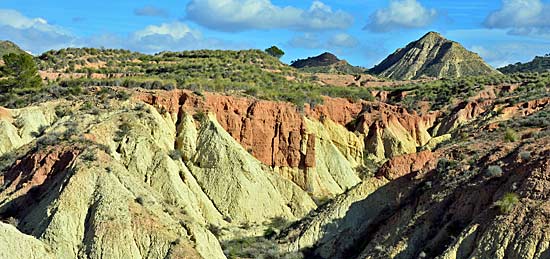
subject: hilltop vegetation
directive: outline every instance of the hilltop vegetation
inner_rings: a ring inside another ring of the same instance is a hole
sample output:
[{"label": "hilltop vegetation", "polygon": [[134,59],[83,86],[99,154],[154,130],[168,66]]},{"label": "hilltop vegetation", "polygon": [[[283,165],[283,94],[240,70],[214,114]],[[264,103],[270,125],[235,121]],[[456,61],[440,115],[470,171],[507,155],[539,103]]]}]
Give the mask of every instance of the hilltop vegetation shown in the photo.
[{"label": "hilltop vegetation", "polygon": [[[381,87],[375,89],[396,93],[407,92],[404,98],[396,98],[388,100],[390,103],[401,104],[412,110],[418,110],[421,106],[420,101],[429,104],[431,110],[437,110],[450,105],[460,100],[465,100],[483,91],[492,86],[517,86],[517,89],[508,93],[504,92],[498,93],[503,97],[509,97],[513,94],[513,98],[508,99],[508,103],[516,103],[520,101],[526,101],[540,98],[549,94],[550,78],[550,73],[518,73],[509,75],[473,76],[454,79],[444,79],[432,81],[407,84],[397,87]],[[397,94],[390,94],[390,96],[401,96]]]},{"label": "hilltop vegetation", "polygon": [[507,74],[514,73],[533,72],[537,72],[541,73],[550,71],[550,54],[546,54],[545,56],[536,56],[532,61],[524,63],[519,62],[517,63],[508,65],[504,67],[497,69],[501,72]]},{"label": "hilltop vegetation", "polygon": [[[187,89],[198,92],[207,91],[256,97],[260,99],[292,102],[301,108],[306,102],[313,106],[322,103],[322,96],[343,97],[355,100],[373,98],[369,90],[365,88],[347,88],[319,85],[308,76],[304,76],[294,69],[280,62],[277,58],[259,50],[226,51],[218,50],[205,50],[174,52],[164,52],[153,55],[149,55],[123,50],[82,48],[69,48],[56,51],[49,51],[36,58],[41,71],[48,71],[55,76],[67,73],[69,77],[48,78],[50,88],[59,86],[63,89],[72,89],[71,92],[83,92],[77,88],[92,86],[109,86],[138,87],[149,89]],[[0,103],[14,108],[14,99],[10,97],[10,103]],[[81,76],[73,79],[73,75]]]},{"label": "hilltop vegetation", "polygon": [[0,39],[0,57],[1,59],[4,55],[13,53],[18,54],[22,54],[27,52],[24,51],[11,41],[1,41]]}]

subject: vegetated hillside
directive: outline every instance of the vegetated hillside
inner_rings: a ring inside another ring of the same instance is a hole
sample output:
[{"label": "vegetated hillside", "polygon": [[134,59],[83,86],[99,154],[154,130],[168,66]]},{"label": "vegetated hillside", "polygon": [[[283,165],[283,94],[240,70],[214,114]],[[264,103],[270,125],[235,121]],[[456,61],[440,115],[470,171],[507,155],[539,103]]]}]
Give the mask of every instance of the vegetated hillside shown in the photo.
[{"label": "vegetated hillside", "polygon": [[[139,87],[151,89],[188,89],[194,91],[208,91],[250,95],[261,99],[287,101],[298,104],[309,103],[313,105],[322,102],[321,95],[359,99],[371,97],[369,90],[365,88],[344,88],[328,86],[321,86],[275,58],[262,51],[256,50],[231,51],[207,50],[176,52],[165,52],[154,55],[147,55],[120,50],[74,49],[47,52],[40,57],[39,65],[42,71],[50,71],[44,77],[51,81],[55,79],[60,82],[54,82],[63,86],[76,85],[84,86],[99,85],[107,85],[131,87]],[[69,79],[76,76],[81,78],[77,81]]]},{"label": "vegetated hillside", "polygon": [[365,69],[364,69],[350,65],[347,61],[338,59],[335,55],[327,52],[317,56],[304,59],[299,59],[293,62],[292,62],[291,66],[295,68],[299,69],[303,72],[316,73],[327,73],[350,74],[360,74],[365,72]]},{"label": "vegetated hillside", "polygon": [[424,77],[447,78],[453,78],[465,76],[490,75],[499,73],[483,61],[477,54],[467,50],[459,43],[446,39],[436,32],[429,32],[417,41],[412,42],[405,47],[397,50],[380,63],[373,68],[368,72],[381,76],[401,80],[416,79]]},{"label": "vegetated hillside", "polygon": [[14,53],[18,53],[16,54],[23,53],[27,53],[21,49],[17,45],[10,41],[4,41],[0,40],[0,58],[7,54]]},{"label": "vegetated hillside", "polygon": [[517,63],[508,65],[504,67],[497,69],[501,72],[507,74],[513,73],[528,72],[537,72],[541,73],[550,71],[550,54],[546,54],[545,56],[536,56],[532,61],[524,63],[519,62]]}]

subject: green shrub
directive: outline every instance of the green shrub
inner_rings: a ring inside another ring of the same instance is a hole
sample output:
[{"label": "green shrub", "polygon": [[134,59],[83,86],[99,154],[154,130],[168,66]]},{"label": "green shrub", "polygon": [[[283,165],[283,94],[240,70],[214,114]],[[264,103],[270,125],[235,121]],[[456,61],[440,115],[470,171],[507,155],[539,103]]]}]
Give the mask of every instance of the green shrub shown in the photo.
[{"label": "green shrub", "polygon": [[265,52],[272,56],[277,58],[281,58],[285,53],[285,52],[281,50],[281,49],[276,46],[271,46],[271,47],[266,49]]},{"label": "green shrub", "polygon": [[270,224],[269,222],[268,226],[273,228],[275,229],[279,229],[279,230],[284,228],[288,226],[289,222],[286,218],[278,216],[273,218],[272,217]]},{"label": "green shrub", "polygon": [[268,227],[268,228],[264,230],[264,234],[263,235],[264,237],[269,239],[277,235],[277,230],[272,227]]},{"label": "green shrub", "polygon": [[82,159],[86,161],[93,161],[97,160],[97,156],[93,151],[89,151],[87,152],[82,155]]},{"label": "green shrub", "polygon": [[222,229],[218,226],[210,223],[207,227],[210,232],[215,236],[218,238],[220,237],[222,233]]},{"label": "green shrub", "polygon": [[489,178],[500,177],[503,175],[503,171],[501,167],[500,166],[492,165],[493,166],[489,166],[486,171],[486,174]]},{"label": "green shrub", "polygon": [[115,138],[114,140],[118,142],[122,140],[125,136],[129,134],[131,130],[131,126],[128,122],[124,122],[119,126],[119,130],[115,133]]},{"label": "green shrub", "polygon": [[519,140],[519,138],[518,133],[514,130],[510,128],[508,128],[505,130],[505,134],[504,139],[509,142],[515,142]]},{"label": "green shrub", "polygon": [[169,153],[170,158],[174,160],[178,160],[182,158],[182,154],[179,150],[173,149],[175,150],[171,150]]},{"label": "green shrub", "polygon": [[528,161],[531,157],[531,153],[527,151],[523,151],[518,154],[519,158],[523,161]]},{"label": "green shrub", "polygon": [[495,202],[495,204],[499,210],[500,214],[509,214],[515,207],[519,202],[519,198],[517,194],[513,193],[506,193],[499,201]]},{"label": "green shrub", "polygon": [[204,111],[200,110],[198,111],[192,116],[195,120],[200,121],[201,121],[207,118],[207,115]]},{"label": "green shrub", "polygon": [[454,160],[450,160],[446,158],[442,158],[438,160],[437,167],[438,172],[444,172],[452,169],[457,167],[458,166],[458,162]]},{"label": "green shrub", "polygon": [[139,196],[135,198],[135,202],[136,202],[141,205],[145,205],[143,204],[145,203],[143,197]]}]

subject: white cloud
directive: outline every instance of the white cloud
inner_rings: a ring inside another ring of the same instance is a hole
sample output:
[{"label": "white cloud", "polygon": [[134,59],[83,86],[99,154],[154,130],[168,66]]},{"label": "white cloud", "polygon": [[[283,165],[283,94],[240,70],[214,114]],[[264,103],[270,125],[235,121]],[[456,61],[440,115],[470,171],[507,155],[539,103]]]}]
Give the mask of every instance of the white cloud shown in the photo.
[{"label": "white cloud", "polygon": [[353,17],[349,14],[340,10],[335,11],[327,5],[319,1],[314,1],[309,9],[305,10],[289,6],[282,7],[274,5],[270,0],[193,0],[187,4],[187,18],[194,21],[199,24],[214,30],[227,31],[241,31],[253,29],[273,29],[280,28],[298,30],[306,30],[344,29],[351,26],[353,22]]},{"label": "white cloud", "polygon": [[329,36],[321,35],[318,33],[303,33],[305,34],[295,36],[288,42],[289,46],[296,48],[313,49],[333,49],[352,48],[356,47],[360,43],[357,39],[350,35],[346,33],[340,33]]},{"label": "white cloud", "polygon": [[525,35],[530,34],[550,34],[550,4],[537,0],[503,0],[501,9],[489,14],[484,23],[486,27],[491,28],[510,29],[508,33],[515,34]]},{"label": "white cloud", "polygon": [[292,38],[288,43],[291,47],[298,48],[315,49],[319,49],[324,47],[325,46],[317,33],[305,33],[302,35],[297,35]]},{"label": "white cloud", "polygon": [[141,30],[135,32],[134,35],[137,39],[142,39],[148,36],[153,36],[158,35],[168,36],[176,40],[182,39],[186,37],[193,37],[197,38],[201,36],[200,32],[190,29],[186,24],[179,22],[174,22],[172,23],[164,23],[160,25],[151,25]]},{"label": "white cloud", "polygon": [[428,9],[415,0],[391,0],[389,7],[378,10],[370,16],[370,23],[365,26],[365,29],[375,32],[385,32],[398,29],[407,28],[420,28],[428,25],[437,17],[437,11],[434,9]]},{"label": "white cloud", "polygon": [[47,20],[39,17],[33,18],[27,17],[17,11],[9,9],[0,9],[0,38],[10,40],[15,42],[22,48],[33,53],[40,53],[48,49],[57,48],[71,44],[75,37],[67,31],[60,27],[49,24]]},{"label": "white cloud", "polygon": [[508,42],[495,45],[487,46],[476,45],[471,47],[472,51],[477,53],[486,61],[494,67],[497,68],[518,62],[524,62],[531,61],[536,55],[544,55],[548,50],[548,45],[543,43]]},{"label": "white cloud", "polygon": [[352,36],[346,33],[340,33],[335,35],[334,35],[329,39],[328,44],[332,46],[341,47],[345,47],[350,48],[354,47],[358,45],[358,40]]},{"label": "white cloud", "polygon": [[246,45],[229,42],[213,38],[206,38],[197,30],[192,29],[186,24],[179,22],[165,23],[158,25],[151,25],[134,32],[127,36],[123,36],[110,34],[104,34],[88,37],[79,37],[60,27],[49,24],[47,20],[43,18],[29,18],[14,10],[0,9],[0,39],[4,39],[13,41],[23,49],[31,52],[35,54],[39,54],[51,49],[59,49],[69,47],[98,47],[103,46],[109,48],[121,48],[148,53],[152,53],[167,50],[214,49],[237,49],[251,47]]},{"label": "white cloud", "polygon": [[164,51],[176,51],[198,49],[239,49],[249,47],[244,45],[213,38],[205,38],[200,31],[191,28],[186,24],[178,21],[170,23],[165,23],[158,25],[150,25],[140,30],[136,31],[127,37],[122,37],[115,35],[102,35],[81,41],[84,45],[97,47],[102,46],[129,49],[145,53],[154,53]]}]

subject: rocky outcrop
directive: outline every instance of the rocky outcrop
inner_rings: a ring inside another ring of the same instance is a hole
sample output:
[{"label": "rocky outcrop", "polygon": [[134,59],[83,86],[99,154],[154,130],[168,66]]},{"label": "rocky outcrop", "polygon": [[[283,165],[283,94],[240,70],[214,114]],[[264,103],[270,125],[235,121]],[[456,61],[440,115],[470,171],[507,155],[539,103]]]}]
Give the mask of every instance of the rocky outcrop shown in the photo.
[{"label": "rocky outcrop", "polygon": [[19,110],[11,110],[0,107],[0,156],[31,142],[43,129],[43,128],[52,124],[57,119],[53,105],[47,106],[40,106]]},{"label": "rocky outcrop", "polygon": [[[357,166],[358,155],[362,152],[356,149],[362,146],[361,140],[352,134],[344,137],[340,143],[340,149],[335,144],[332,139],[330,131],[326,129],[332,128],[332,132],[337,131],[344,133],[343,127],[339,128],[328,122],[324,124],[306,119],[306,126],[311,136],[315,136],[315,167],[307,169],[308,178],[313,178],[317,181],[307,182],[307,190],[318,197],[329,196],[340,194],[359,183],[360,181],[354,170],[355,167],[349,162],[354,160]],[[352,155],[350,160],[347,159],[340,150],[342,150],[346,153],[350,153],[355,155],[355,157]],[[350,145],[359,145],[352,148],[352,152],[347,152]]]},{"label": "rocky outcrop", "polygon": [[[277,190],[271,181],[270,177],[279,177],[275,175],[271,176],[262,170],[260,162],[253,157],[241,146],[216,122],[215,117],[211,117],[203,119],[197,142],[197,150],[193,157],[190,169],[205,192],[222,214],[240,222],[260,222],[278,216],[290,218],[299,217],[304,215],[293,215],[290,206],[286,206],[292,202],[286,199],[278,191],[285,192],[286,190]],[[316,207],[310,198],[309,203],[299,204],[307,211]],[[302,191],[305,201],[307,195]]]},{"label": "rocky outcrop", "polygon": [[477,118],[491,108],[493,101],[491,100],[485,100],[487,101],[479,102],[475,101],[469,102],[463,102],[459,104],[451,111],[451,115],[446,117],[443,121],[434,128],[434,132],[437,132],[437,135],[442,135],[451,132],[461,126]]},{"label": "rocky outcrop", "polygon": [[[113,101],[100,116],[90,116],[86,110],[72,109],[73,114],[58,119],[44,133],[31,139],[29,145],[21,144],[19,156],[0,178],[0,214],[2,218],[12,217],[19,220],[18,228],[24,233],[32,236],[50,248],[54,258],[75,258],[82,256],[90,258],[120,257],[129,258],[224,258],[214,226],[235,228],[241,224],[260,224],[280,216],[292,221],[309,213],[316,205],[306,191],[292,182],[266,168],[222,128],[213,114],[195,120],[190,113],[161,113],[151,106],[133,102],[118,103]],[[15,114],[28,114],[35,109],[11,110]],[[13,126],[8,117],[3,117],[2,122]],[[47,110],[60,104],[46,103]],[[349,187],[354,184],[343,181],[342,186]],[[38,143],[40,149],[32,150]],[[31,121],[23,125],[35,125]],[[87,134],[76,135],[79,131]]]},{"label": "rocky outcrop", "polygon": [[[543,231],[548,227],[546,208],[549,137],[542,134],[530,140],[496,145],[483,127],[460,127],[466,124],[534,114],[548,105],[546,98],[505,107],[497,117],[492,102],[470,101],[459,105],[447,117],[439,112],[418,113],[385,103],[326,98],[323,105],[305,106],[303,112],[290,104],[205,93],[201,95],[179,90],[174,91],[136,91],[134,99],[124,101],[113,99],[96,102],[92,100],[47,102],[38,106],[12,110],[0,109],[0,121],[3,152],[0,179],[0,221],[11,222],[16,228],[0,224],[0,230],[5,236],[21,239],[21,244],[8,244],[0,237],[0,248],[26,248],[44,258],[225,258],[223,251],[228,243],[235,242],[243,246],[255,240],[267,242],[262,234],[277,235],[276,241],[283,253],[304,251],[307,258],[485,258],[530,258],[547,256],[548,239]],[[516,192],[522,205],[513,206],[507,214],[500,214],[496,203],[508,192]],[[457,127],[476,137],[477,143],[465,147],[464,142],[437,145],[450,139]],[[486,174],[488,165],[501,166],[502,174]],[[89,101],[94,107],[83,106],[84,101]]]},{"label": "rocky outcrop", "polygon": [[506,120],[510,119],[514,117],[523,116],[527,116],[532,114],[546,107],[550,104],[550,98],[543,98],[541,99],[537,99],[525,102],[522,102],[518,104],[507,107],[502,107],[502,110],[500,110],[500,116],[497,118],[500,120]]},{"label": "rocky outcrop", "polygon": [[400,80],[418,79],[424,77],[434,77],[438,78],[498,74],[500,73],[484,62],[478,54],[469,51],[456,42],[445,39],[439,34],[435,32],[429,32],[420,39],[407,45],[406,47],[399,49],[373,68],[368,71],[377,75]]},{"label": "rocky outcrop", "polygon": [[[139,93],[136,98],[140,99],[172,114],[173,118],[177,117],[177,113],[186,112],[190,114],[212,112],[222,127],[249,152],[264,164],[273,167],[285,167],[304,170],[308,168],[315,168],[318,154],[315,144],[313,130],[308,128],[305,122],[305,117],[321,121],[329,121],[336,122],[328,128],[330,139],[350,163],[353,168],[362,164],[365,157],[379,161],[398,155],[416,152],[416,148],[424,145],[432,138],[427,129],[432,127],[439,113],[429,113],[421,116],[414,113],[410,114],[405,109],[383,103],[355,102],[339,98],[325,98],[323,104],[312,107],[305,107],[305,116],[298,112],[296,107],[288,103],[265,101],[206,93],[201,97],[185,91],[174,91],[170,92],[159,92]],[[335,125],[348,127],[348,133],[344,131]],[[364,136],[353,137],[354,131]]]},{"label": "rocky outcrop", "polygon": [[[550,238],[543,230],[549,227],[547,204],[549,162],[548,137],[520,147],[524,150],[532,150],[530,161],[518,161],[510,158],[520,151],[507,148],[491,148],[487,141],[482,144],[487,149],[475,151],[484,157],[472,169],[460,161],[441,163],[436,167],[436,159],[429,159],[430,151],[425,151],[420,154],[397,157],[386,163],[379,171],[378,175],[395,179],[390,182],[385,182],[371,191],[361,192],[350,205],[339,198],[317,211],[314,217],[305,219],[283,233],[278,239],[287,250],[304,249],[309,257],[316,258],[496,258],[547,258]],[[502,176],[487,176],[487,165],[501,164]],[[346,194],[346,198],[357,196],[355,191],[376,180],[364,182]],[[460,147],[449,147],[439,151],[443,154],[453,154],[460,151]],[[517,196],[515,201],[501,202],[505,196]],[[501,206],[506,206],[505,212]]]},{"label": "rocky outcrop", "polygon": [[427,166],[427,163],[436,161],[436,154],[434,154],[430,151],[423,151],[421,152],[395,157],[386,162],[378,171],[376,175],[378,177],[384,177],[389,180],[394,180],[396,179],[412,173],[417,172],[423,169]]},{"label": "rocky outcrop", "polygon": [[[352,235],[345,236],[341,233],[353,233],[353,229],[362,226],[362,223],[370,217],[375,217],[371,212],[377,211],[375,207],[366,207],[361,205],[360,201],[364,199],[386,184],[388,180],[373,178],[369,181],[365,181],[354,187],[343,195],[337,197],[332,201],[327,204],[286,230],[279,236],[278,241],[284,251],[294,251],[307,250],[318,246],[320,243],[329,242],[333,243],[340,239],[341,244],[335,244],[343,247],[351,245],[358,240]],[[378,200],[377,206],[384,206],[386,201],[382,200]],[[336,250],[332,249],[333,251],[326,251],[325,258],[331,258],[329,254]]]},{"label": "rocky outcrop", "polygon": [[13,226],[0,222],[0,258],[27,259],[45,259],[56,258],[49,252],[50,248],[45,245],[34,237],[24,234],[19,231]]},{"label": "rocky outcrop", "polygon": [[437,113],[430,113],[420,116],[416,114],[410,114],[404,109],[380,103],[381,104],[366,106],[356,121],[355,126],[358,130],[366,135],[366,147],[371,160],[380,161],[399,155],[415,153],[417,148],[426,144],[432,137],[428,131],[434,124],[439,114]]}]

